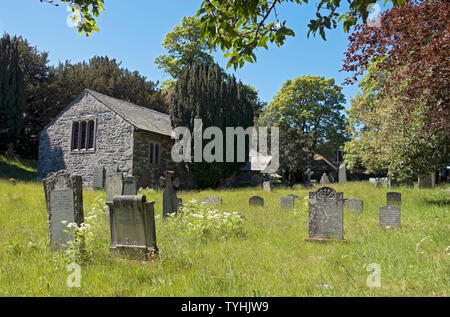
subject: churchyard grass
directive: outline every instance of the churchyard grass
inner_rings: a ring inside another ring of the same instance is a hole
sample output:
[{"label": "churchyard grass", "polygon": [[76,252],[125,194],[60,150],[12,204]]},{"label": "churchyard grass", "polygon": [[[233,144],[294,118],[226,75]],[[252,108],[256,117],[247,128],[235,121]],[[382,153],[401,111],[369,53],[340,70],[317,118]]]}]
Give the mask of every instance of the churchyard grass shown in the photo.
[{"label": "churchyard grass", "polygon": [[[402,193],[401,229],[388,230],[380,228],[378,222],[378,208],[385,205],[387,188],[377,189],[367,182],[353,182],[331,185],[338,191],[344,191],[344,198],[358,198],[364,200],[364,211],[360,214],[344,210],[344,236],[348,243],[320,243],[304,242],[308,235],[307,189],[298,186],[293,189],[275,189],[271,192],[253,188],[213,191],[177,192],[185,204],[194,198],[199,202],[208,195],[217,196],[223,199],[223,205],[211,206],[221,212],[241,212],[244,217],[240,234],[223,236],[203,236],[189,235],[167,219],[162,220],[162,192],[144,191],[148,200],[155,200],[157,244],[160,252],[154,262],[146,263],[110,257],[109,215],[101,215],[95,227],[95,238],[89,247],[93,251],[88,259],[81,263],[81,287],[68,287],[66,282],[71,272],[67,271],[68,258],[62,253],[52,252],[49,246],[48,222],[42,183],[18,181],[15,186],[6,180],[0,180],[0,296],[312,296],[449,296],[450,223],[448,214],[450,210],[450,185],[443,185],[435,190],[427,189],[421,190],[404,187],[393,189]],[[106,195],[103,191],[84,190],[84,206],[85,214],[96,205],[101,205]],[[369,287],[366,280],[374,271],[367,271],[367,265],[377,263],[380,269],[380,287]],[[299,196],[294,210],[280,210],[280,197],[293,193]],[[247,200],[256,194],[264,198],[264,207],[250,207]]]}]

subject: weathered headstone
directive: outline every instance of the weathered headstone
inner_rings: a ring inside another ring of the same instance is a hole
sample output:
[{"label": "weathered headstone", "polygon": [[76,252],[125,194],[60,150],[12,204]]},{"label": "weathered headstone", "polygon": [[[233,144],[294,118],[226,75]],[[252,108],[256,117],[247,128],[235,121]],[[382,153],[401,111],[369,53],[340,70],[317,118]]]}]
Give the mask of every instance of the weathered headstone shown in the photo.
[{"label": "weathered headstone", "polygon": [[349,210],[360,213],[363,212],[363,201],[359,199],[351,198],[344,200],[344,206],[348,208]]},{"label": "weathered headstone", "polygon": [[176,191],[174,187],[175,184],[174,173],[173,171],[165,171],[165,177],[160,177],[161,185],[165,185],[165,189],[163,193],[163,217],[166,217],[171,214],[176,214],[180,206],[180,202],[178,197],[176,195]]},{"label": "weathered headstone", "polygon": [[419,189],[426,188],[435,188],[436,184],[436,178],[434,173],[431,173],[431,174],[424,176],[418,178],[418,187]]},{"label": "weathered headstone", "polygon": [[252,206],[258,206],[263,207],[264,205],[264,199],[262,197],[258,196],[254,196],[249,199],[249,205]]},{"label": "weathered headstone", "polygon": [[123,195],[137,195],[137,187],[136,178],[133,176],[124,176],[123,179]]},{"label": "weathered headstone", "polygon": [[112,203],[114,196],[119,195],[123,195],[123,177],[122,173],[115,173],[117,174],[113,174],[107,175],[106,182],[106,202],[108,203]]},{"label": "weathered headstone", "polygon": [[143,188],[147,188],[152,185],[151,182],[151,176],[149,171],[144,171],[140,177],[139,180],[139,187]]},{"label": "weathered headstone", "polygon": [[93,183],[93,188],[96,189],[101,189],[105,188],[105,179],[106,175],[105,172],[105,168],[102,166],[96,166],[95,168],[94,166]]},{"label": "weathered headstone", "polygon": [[110,249],[113,254],[136,260],[150,260],[158,251],[156,243],[156,235],[154,215],[154,202],[147,202],[145,196],[127,195],[114,197],[111,218],[111,247]]},{"label": "weathered headstone", "polygon": [[295,207],[295,198],[291,195],[287,195],[289,196],[281,196],[280,199],[280,207],[283,209],[294,209]]},{"label": "weathered headstone", "polygon": [[328,174],[328,178],[330,182],[330,183],[334,183],[335,181],[334,177],[332,172],[331,172],[329,173]]},{"label": "weathered headstone", "polygon": [[272,190],[272,186],[271,181],[267,181],[263,182],[263,189],[268,192],[271,192]]},{"label": "weathered headstone", "polygon": [[[68,223],[75,223],[79,225],[84,222],[82,188],[82,177],[73,175],[66,171],[61,171],[50,174],[43,182],[49,221],[49,228],[51,245],[54,250],[63,249],[69,241],[73,241],[74,237],[68,232],[64,232],[67,228]],[[63,221],[67,223],[62,223]]]},{"label": "weathered headstone", "polygon": [[309,237],[306,241],[320,241],[335,240],[342,241],[344,240],[343,227],[343,192],[336,192],[333,188],[327,187],[322,187],[314,192],[309,192]]},{"label": "weathered headstone", "polygon": [[385,206],[379,208],[379,222],[380,226],[387,228],[396,228],[401,226],[401,216],[400,207],[394,206]]},{"label": "weathered headstone", "polygon": [[330,184],[330,182],[326,173],[323,173],[322,178],[321,176],[320,184]]},{"label": "weathered headstone", "polygon": [[311,180],[311,176],[315,173],[309,168],[308,168],[305,173],[306,178],[307,176],[307,181],[305,185],[307,187],[311,187],[312,185]]},{"label": "weathered headstone", "polygon": [[207,196],[200,202],[203,204],[221,204],[223,203],[222,199],[216,196]]},{"label": "weathered headstone", "polygon": [[401,193],[399,192],[388,192],[386,195],[387,201],[387,205],[395,206],[397,205],[401,205]]},{"label": "weathered headstone", "polygon": [[339,166],[339,183],[346,183],[347,181],[346,171],[346,167],[345,163],[344,163]]}]

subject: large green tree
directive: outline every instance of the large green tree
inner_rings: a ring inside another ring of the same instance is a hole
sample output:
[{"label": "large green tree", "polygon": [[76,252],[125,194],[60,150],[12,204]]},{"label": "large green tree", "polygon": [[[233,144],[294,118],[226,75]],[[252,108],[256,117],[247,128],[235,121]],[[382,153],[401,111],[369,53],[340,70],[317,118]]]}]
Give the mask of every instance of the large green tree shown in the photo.
[{"label": "large green tree", "polygon": [[336,150],[343,146],[347,139],[345,131],[346,125],[343,111],[345,100],[341,87],[335,84],[334,79],[315,76],[303,76],[292,80],[288,80],[284,83],[272,102],[266,107],[258,122],[259,126],[277,126],[280,130],[280,173],[288,179],[293,179],[292,175],[300,176],[311,164],[314,154],[318,153],[330,157],[334,157]]},{"label": "large green tree", "polygon": [[24,74],[19,62],[19,53],[16,40],[5,34],[0,40],[0,145],[4,150],[7,144],[12,144],[13,140],[19,135],[23,125],[23,112],[26,106],[25,88],[24,79]]}]

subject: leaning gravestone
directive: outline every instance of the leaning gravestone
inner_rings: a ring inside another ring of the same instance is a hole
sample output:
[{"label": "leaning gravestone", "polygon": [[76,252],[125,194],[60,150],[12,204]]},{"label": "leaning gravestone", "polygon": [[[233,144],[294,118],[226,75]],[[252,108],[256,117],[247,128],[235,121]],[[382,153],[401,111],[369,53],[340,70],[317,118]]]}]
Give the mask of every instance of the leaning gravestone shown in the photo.
[{"label": "leaning gravestone", "polygon": [[387,228],[387,229],[400,227],[401,223],[401,218],[400,207],[394,206],[383,206],[385,207],[380,207],[379,212],[379,222],[380,226]]},{"label": "leaning gravestone", "polygon": [[280,197],[280,207],[283,209],[294,209],[295,205],[295,200],[294,196],[290,195],[286,196],[284,196]]},{"label": "leaning gravestone", "polygon": [[160,177],[161,185],[166,187],[163,193],[163,217],[166,217],[171,214],[176,214],[181,205],[180,199],[176,196],[176,192],[174,186],[179,181],[174,179],[174,171],[165,171],[165,177]]},{"label": "leaning gravestone", "polygon": [[[50,174],[43,182],[49,222],[49,228],[51,245],[54,250],[63,249],[69,241],[73,241],[74,237],[68,232],[64,232],[67,228],[67,223],[75,223],[79,225],[84,222],[82,188],[82,177],[73,175],[66,171],[58,171],[60,172]],[[64,225],[62,221],[68,222]]]},{"label": "leaning gravestone", "polygon": [[333,188],[327,187],[322,187],[314,192],[309,192],[309,237],[306,241],[324,241],[331,240],[344,241],[343,230],[343,192],[336,192]]},{"label": "leaning gravestone", "polygon": [[268,192],[271,192],[272,190],[272,185],[270,181],[267,181],[263,182],[263,189]]},{"label": "leaning gravestone", "polygon": [[348,208],[349,210],[360,213],[363,212],[363,201],[359,199],[351,198],[344,200],[344,206]]},{"label": "leaning gravestone", "polygon": [[158,251],[156,243],[156,235],[154,213],[154,202],[147,202],[145,196],[127,195],[122,196],[115,196],[113,200],[113,211],[111,219],[111,245],[110,249],[113,254],[125,257],[128,259],[139,260],[150,260]]},{"label": "leaning gravestone", "polygon": [[249,205],[252,206],[257,206],[264,207],[264,199],[262,197],[258,196],[254,196],[249,199]]},{"label": "leaning gravestone", "polygon": [[347,181],[346,171],[346,167],[345,163],[344,163],[339,166],[339,183],[346,183]]},{"label": "leaning gravestone", "polygon": [[137,185],[136,178],[133,176],[124,176],[123,179],[123,195],[137,195]]},{"label": "leaning gravestone", "polygon": [[387,201],[387,205],[395,206],[396,205],[401,205],[401,193],[399,192],[388,192],[386,195]]},{"label": "leaning gravestone", "polygon": [[330,182],[328,177],[326,173],[323,173],[322,178],[321,176],[320,184],[330,184]]},{"label": "leaning gravestone", "polygon": [[117,174],[113,174],[107,175],[106,182],[106,203],[112,203],[114,196],[119,195],[123,195],[123,177],[122,173],[115,173]]},{"label": "leaning gravestone", "polygon": [[106,176],[105,172],[105,168],[102,166],[97,166],[94,168],[93,181],[93,188],[96,189],[101,189],[105,188],[105,176]]},{"label": "leaning gravestone", "polygon": [[203,204],[222,204],[222,199],[216,196],[207,196],[200,202]]}]

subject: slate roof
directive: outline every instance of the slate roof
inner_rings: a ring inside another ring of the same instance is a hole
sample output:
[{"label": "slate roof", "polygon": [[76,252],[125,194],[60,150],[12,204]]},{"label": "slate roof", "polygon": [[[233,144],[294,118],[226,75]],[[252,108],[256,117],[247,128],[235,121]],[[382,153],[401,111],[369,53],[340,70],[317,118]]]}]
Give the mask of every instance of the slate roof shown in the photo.
[{"label": "slate roof", "polygon": [[87,89],[85,90],[99,101],[131,124],[135,126],[136,128],[164,135],[171,136],[172,132],[170,116],[166,114],[140,106],[118,99]]}]

